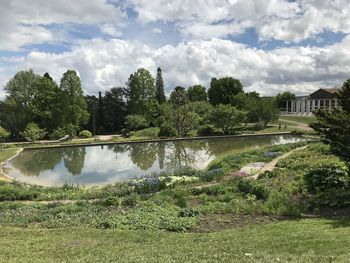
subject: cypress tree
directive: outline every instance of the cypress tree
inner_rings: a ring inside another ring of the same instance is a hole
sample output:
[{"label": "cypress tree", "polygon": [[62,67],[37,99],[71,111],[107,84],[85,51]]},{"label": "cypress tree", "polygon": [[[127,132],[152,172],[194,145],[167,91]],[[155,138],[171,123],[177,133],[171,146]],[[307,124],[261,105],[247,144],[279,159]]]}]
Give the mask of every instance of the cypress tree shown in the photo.
[{"label": "cypress tree", "polygon": [[157,70],[156,85],[156,98],[160,105],[161,104],[166,102],[166,98],[164,92],[164,84],[162,76],[162,72],[160,67],[159,66]]}]

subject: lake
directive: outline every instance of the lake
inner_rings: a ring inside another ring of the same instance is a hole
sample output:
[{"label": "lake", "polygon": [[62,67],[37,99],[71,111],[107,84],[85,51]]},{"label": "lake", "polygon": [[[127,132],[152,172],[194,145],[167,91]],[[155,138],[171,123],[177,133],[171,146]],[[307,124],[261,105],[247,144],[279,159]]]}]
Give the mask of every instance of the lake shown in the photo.
[{"label": "lake", "polygon": [[276,136],[241,137],[225,138],[214,138],[210,139],[144,143],[118,144],[100,146],[70,147],[30,150],[25,150],[17,157],[5,164],[5,170],[8,175],[17,180],[25,183],[49,186],[59,186],[64,184],[95,185],[102,185],[129,180],[144,175],[162,171],[169,171],[187,166],[197,169],[205,169],[211,161],[220,156],[232,152],[238,152],[255,147],[291,143],[301,141],[303,138],[287,135],[280,135]]}]

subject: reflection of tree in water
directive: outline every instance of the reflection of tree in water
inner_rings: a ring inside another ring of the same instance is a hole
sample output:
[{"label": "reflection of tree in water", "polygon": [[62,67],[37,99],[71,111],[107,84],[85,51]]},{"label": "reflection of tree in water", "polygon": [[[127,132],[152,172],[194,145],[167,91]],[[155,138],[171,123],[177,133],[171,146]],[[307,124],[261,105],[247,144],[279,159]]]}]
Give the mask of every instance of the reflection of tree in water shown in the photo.
[{"label": "reflection of tree in water", "polygon": [[116,153],[116,158],[118,158],[118,154],[122,154],[127,150],[128,146],[127,144],[116,144],[114,145],[108,145],[108,149],[114,151],[112,152]]},{"label": "reflection of tree in water", "polygon": [[128,145],[129,155],[130,159],[132,160],[134,164],[142,170],[145,171],[151,168],[157,158],[158,144],[156,143],[136,143],[134,144],[130,144]]},{"label": "reflection of tree in water", "polygon": [[68,148],[63,149],[63,158],[64,164],[67,170],[73,175],[77,175],[81,174],[82,168],[83,168],[85,159],[86,151],[85,147],[72,147]]},{"label": "reflection of tree in water", "polygon": [[189,141],[173,142],[167,144],[169,151],[166,156],[166,166],[170,169],[178,169],[184,167],[193,167],[196,162],[200,161],[201,158],[203,158],[203,150],[206,157],[208,153],[207,149],[207,145],[205,141],[193,141]]},{"label": "reflection of tree in water", "polygon": [[158,143],[158,160],[159,168],[162,169],[164,168],[164,164],[166,151],[165,148],[166,150],[166,143],[162,142]]},{"label": "reflection of tree in water", "polygon": [[41,149],[39,150],[26,150],[22,152],[19,156],[14,159],[12,163],[15,168],[21,171],[22,174],[29,176],[38,176],[42,172],[48,170],[53,170],[56,165],[61,161],[62,157],[62,149]]}]

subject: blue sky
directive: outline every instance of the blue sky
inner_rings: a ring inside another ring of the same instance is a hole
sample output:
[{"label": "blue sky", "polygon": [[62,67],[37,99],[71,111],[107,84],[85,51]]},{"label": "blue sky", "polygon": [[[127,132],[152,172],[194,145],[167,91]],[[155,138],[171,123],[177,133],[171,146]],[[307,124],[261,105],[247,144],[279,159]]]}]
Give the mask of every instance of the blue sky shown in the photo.
[{"label": "blue sky", "polygon": [[180,0],[176,1],[154,0],[89,0],[62,1],[46,0],[9,0],[0,2],[0,98],[5,96],[3,89],[7,82],[17,71],[31,68],[39,74],[50,73],[57,82],[66,69],[74,69],[79,72],[86,93],[95,94],[115,86],[124,86],[129,75],[140,67],[146,67],[154,76],[158,65],[162,68],[168,94],[176,85],[190,86],[196,83],[208,86],[212,77],[232,76],[241,80],[247,91],[257,91],[265,96],[288,90],[300,94],[306,94],[321,87],[329,87],[338,86],[350,76],[350,41],[349,37],[350,25],[350,3],[346,0],[299,0],[295,1],[279,0]]}]

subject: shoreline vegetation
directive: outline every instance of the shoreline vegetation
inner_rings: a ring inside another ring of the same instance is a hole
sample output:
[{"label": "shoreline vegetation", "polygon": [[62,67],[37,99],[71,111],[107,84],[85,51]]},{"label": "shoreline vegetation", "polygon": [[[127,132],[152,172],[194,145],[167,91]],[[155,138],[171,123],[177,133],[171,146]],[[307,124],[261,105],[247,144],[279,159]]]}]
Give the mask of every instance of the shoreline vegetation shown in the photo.
[{"label": "shoreline vegetation", "polygon": [[[349,257],[345,247],[350,246],[349,233],[350,220],[347,199],[350,192],[347,188],[337,190],[340,195],[321,194],[310,189],[307,182],[310,171],[330,165],[343,170],[343,163],[329,151],[329,147],[317,142],[301,142],[286,145],[266,146],[224,156],[215,160],[203,171],[198,171],[187,168],[171,173],[161,173],[123,183],[97,187],[87,187],[68,185],[57,187],[44,187],[13,182],[0,182],[0,228],[2,261],[13,262],[29,255],[28,262],[57,262],[52,255],[66,243],[67,260],[75,261],[89,249],[96,251],[87,261],[106,259],[106,255],[115,260],[125,258],[122,250],[109,249],[108,243],[127,247],[130,262],[141,261],[140,250],[135,239],[146,241],[148,249],[142,248],[142,262],[151,262],[156,258],[166,263],[171,253],[175,253],[173,245],[177,244],[176,254],[193,262],[206,257],[212,262],[231,262],[234,257],[236,262],[261,261],[277,262],[286,260],[327,262],[333,259],[343,262]],[[303,148],[278,161],[274,169],[261,174],[255,179],[244,168],[248,165],[260,162],[268,163],[275,159],[303,146]],[[11,251],[22,246],[14,240],[20,236],[27,237],[37,244],[15,256]],[[221,253],[220,259],[215,259],[204,252],[202,246],[210,240],[213,242],[210,249],[211,253]],[[160,246],[155,242],[155,236],[161,236],[161,251],[152,253],[146,252]],[[42,255],[31,258],[32,253],[46,246]],[[328,246],[336,237],[338,246]],[[186,246],[182,246],[184,241],[193,253],[189,256]],[[44,237],[52,234],[61,238],[48,239]],[[228,241],[230,246],[218,246]],[[48,244],[48,240],[57,246],[55,248]],[[300,246],[305,243],[312,242],[313,245]],[[278,242],[286,244],[277,246]],[[227,252],[232,256],[225,256]]]}]

